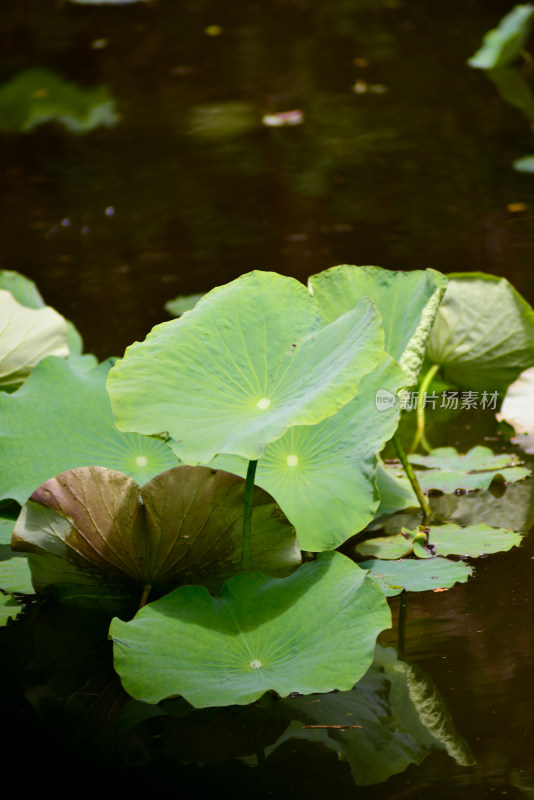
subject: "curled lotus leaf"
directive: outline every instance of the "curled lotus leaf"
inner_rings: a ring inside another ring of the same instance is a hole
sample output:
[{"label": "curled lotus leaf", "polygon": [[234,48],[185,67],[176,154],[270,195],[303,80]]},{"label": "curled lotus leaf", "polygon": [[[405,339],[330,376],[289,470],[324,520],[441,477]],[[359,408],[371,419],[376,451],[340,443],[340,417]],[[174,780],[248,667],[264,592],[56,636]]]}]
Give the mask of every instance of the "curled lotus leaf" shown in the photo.
[{"label": "curled lotus leaf", "polygon": [[422,364],[428,339],[447,281],[445,276],[432,269],[403,272],[389,270],[374,266],[340,265],[314,275],[309,280],[309,289],[319,304],[326,320],[330,322],[354,307],[364,296],[370,298],[375,304],[382,316],[385,334],[385,349],[400,365],[407,375],[407,385],[414,384]]},{"label": "curled lotus leaf", "polygon": [[434,323],[428,345],[427,356],[428,362],[439,366],[441,375],[446,381],[459,387],[481,393],[480,401],[488,406],[487,400],[496,392],[503,397],[509,385],[526,369],[534,365],[534,310],[506,279],[482,273],[450,274],[448,286]]},{"label": "curled lotus leaf", "polygon": [[371,301],[365,300],[326,326],[317,303],[300,281],[270,272],[254,271],[208,293],[183,317],[155,326],[144,342],[131,345],[110,372],[107,385],[117,426],[122,430],[150,434],[169,431],[175,454],[187,464],[209,463],[218,453],[231,453],[254,461],[264,454],[267,444],[279,438],[294,425],[313,425],[336,413],[356,395],[361,378],[375,368],[384,356],[384,334],[380,316]]},{"label": "curled lotus leaf", "polygon": [[53,355],[67,358],[69,354],[67,321],[51,307],[35,309],[20,304],[9,291],[0,289],[0,318],[2,322],[0,328],[0,389],[14,389],[22,383],[38,363],[47,356]]},{"label": "curled lotus leaf", "polygon": [[[63,587],[75,584],[121,587],[134,595],[152,587],[159,593],[193,581],[215,589],[240,569],[244,480],[228,473],[201,467],[180,466],[162,473],[140,488],[128,475],[100,467],[75,468],[47,481],[35,491],[23,508],[14,529],[12,540],[13,549],[27,552],[35,588],[39,593],[55,585]],[[251,537],[251,566],[273,575],[286,574],[300,563],[300,552],[292,527],[267,492],[255,487]]]}]

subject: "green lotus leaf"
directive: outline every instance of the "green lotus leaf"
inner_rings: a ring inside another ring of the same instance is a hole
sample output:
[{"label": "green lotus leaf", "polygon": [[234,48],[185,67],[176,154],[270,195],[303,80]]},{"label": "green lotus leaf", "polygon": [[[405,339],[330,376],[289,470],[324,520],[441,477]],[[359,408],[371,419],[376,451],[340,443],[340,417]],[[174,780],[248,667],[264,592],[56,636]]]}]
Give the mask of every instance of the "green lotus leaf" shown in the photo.
[{"label": "green lotus leaf", "polygon": [[49,478],[74,467],[90,465],[106,466],[124,472],[141,483],[176,464],[176,459],[162,442],[136,434],[125,434],[118,431],[114,424],[105,383],[110,364],[105,362],[96,368],[83,372],[68,360],[47,358],[37,366],[21,388],[13,394],[0,393],[0,456],[3,466],[0,478],[0,499],[11,498],[23,504],[35,489]]},{"label": "green lotus leaf", "polygon": [[114,642],[114,664],[128,693],[135,698],[154,704],[169,696],[181,695],[196,707],[251,703],[270,689],[285,697],[292,692],[304,694],[351,688],[371,665],[377,633],[390,625],[390,612],[382,593],[358,566],[338,552],[319,554],[316,561],[304,565],[287,578],[276,580],[259,573],[242,573],[224,584],[220,597],[212,598],[202,586],[184,586],[145,607],[128,623],[114,618],[109,632]]},{"label": "green lotus leaf", "polygon": [[462,527],[455,523],[426,527],[425,532],[403,528],[401,533],[367,540],[356,545],[354,550],[361,556],[389,560],[402,558],[413,552],[416,556],[425,558],[437,556],[457,555],[467,557],[475,557],[508,550],[521,543],[522,536],[509,529],[491,527],[485,524],[475,524]]},{"label": "green lotus leaf", "polygon": [[436,318],[429,341],[427,355],[429,362],[440,366],[440,371],[447,381],[460,387],[479,392],[504,394],[508,386],[527,368],[534,365],[534,311],[506,279],[480,273],[451,274],[446,292]]},{"label": "green lotus leaf", "polygon": [[9,620],[15,619],[22,610],[22,607],[13,596],[9,594],[5,594],[0,591],[0,627],[5,626]]},{"label": "green lotus leaf", "polygon": [[492,81],[503,99],[509,104],[523,112],[528,119],[534,121],[534,96],[529,83],[523,74],[515,67],[504,68],[492,69],[486,72],[487,77]]},{"label": "green lotus leaf", "polygon": [[262,456],[268,443],[279,438],[293,425],[312,425],[335,413],[356,395],[360,379],[377,365],[384,355],[382,325],[377,311],[368,300],[325,327],[315,301],[300,282],[274,273],[254,271],[210,292],[182,317],[155,327],[143,343],[135,343],[109,373],[108,388],[118,428],[152,434],[167,430],[174,441],[173,449],[184,463],[208,463],[219,453],[233,453],[254,461]]},{"label": "green lotus leaf", "polygon": [[29,69],[16,75],[7,83],[0,86],[0,130],[8,132],[29,132],[39,125],[54,120],[71,132],[81,134],[101,126],[111,127],[117,122],[115,103],[105,85],[87,90],[66,81],[60,76],[49,70],[41,69]]},{"label": "green lotus leaf", "polygon": [[[6,270],[0,270],[0,289],[4,289],[10,292],[18,303],[29,308],[37,309],[44,308],[46,305],[35,283],[18,272]],[[71,359],[82,354],[83,344],[82,339],[80,334],[72,322],[66,320],[68,332],[67,344]],[[94,356],[85,355],[83,363],[96,367],[97,362]]]},{"label": "green lotus leaf", "polygon": [[165,309],[172,315],[178,317],[182,316],[186,312],[194,308],[197,303],[206,293],[198,293],[184,296],[178,296],[165,304]]},{"label": "green lotus leaf", "polygon": [[[334,415],[313,426],[295,426],[268,446],[257,467],[256,482],[273,496],[296,529],[301,548],[310,551],[333,550],[372,521],[379,502],[375,481],[377,454],[397,429],[401,402],[396,398],[397,392],[406,382],[405,374],[389,356],[385,358],[370,374],[363,376],[357,396]],[[248,462],[236,456],[221,455],[211,463],[215,466],[245,476]],[[382,390],[392,399],[392,404],[377,407],[376,396]]]},{"label": "green lotus leaf", "polygon": [[441,588],[449,588],[458,582],[465,583],[472,573],[472,568],[461,561],[457,562],[438,556],[438,557],[422,560],[410,558],[396,561],[368,560],[359,563],[362,568],[369,570],[369,576],[377,582],[386,596],[394,596],[404,591],[426,591]]},{"label": "green lotus leaf", "polygon": [[69,356],[67,323],[64,318],[51,308],[32,309],[18,303],[9,291],[0,289],[0,317],[2,321],[0,329],[0,388],[12,390],[22,383],[41,360],[50,355],[65,357]]},{"label": "green lotus leaf", "polygon": [[14,557],[0,561],[0,590],[9,593],[34,594],[34,589],[32,583],[30,569],[26,558],[22,557]]},{"label": "green lotus leaf", "polygon": [[531,474],[529,469],[517,465],[521,463],[515,454],[494,454],[491,449],[483,446],[477,446],[464,455],[459,454],[453,447],[436,448],[428,455],[413,454],[408,457],[410,462],[420,468],[427,468],[417,470],[417,477],[423,490],[428,491],[433,489],[449,493],[457,489],[474,490],[488,488],[496,477],[512,482],[524,479]]},{"label": "green lotus leaf", "polygon": [[462,737],[458,734],[446,705],[433,682],[422,670],[398,659],[394,650],[377,645],[373,665],[352,690],[315,696],[310,703],[310,697],[293,697],[279,701],[273,710],[277,717],[289,717],[294,720],[274,745],[266,749],[267,756],[286,741],[293,739],[302,739],[318,743],[337,752],[343,761],[348,761],[356,785],[365,786],[383,782],[393,775],[402,772],[411,764],[420,764],[432,750],[444,750],[460,765],[470,765],[474,763],[471,751]]},{"label": "green lotus leaf", "polygon": [[505,16],[500,21],[497,28],[490,30],[484,37],[482,46],[467,62],[472,67],[486,70],[506,66],[518,59],[524,50],[529,36],[534,15],[534,5],[530,4],[517,5]]},{"label": "green lotus leaf", "polygon": [[393,468],[379,459],[377,468],[376,481],[378,491],[380,498],[380,502],[375,514],[375,518],[386,516],[403,509],[411,507],[418,507],[418,503],[417,498],[409,481],[406,477],[400,465],[397,465]]},{"label": "green lotus leaf", "polygon": [[37,309],[45,307],[45,303],[35,283],[18,272],[9,270],[0,270],[0,289],[9,291],[18,303],[29,308]]},{"label": "green lotus leaf", "polygon": [[362,297],[368,297],[375,303],[382,316],[385,330],[385,350],[398,361],[407,374],[409,386],[415,383],[424,357],[427,342],[447,281],[441,273],[430,269],[424,271],[396,272],[372,266],[357,266],[342,265],[322,272],[309,278],[309,289],[319,304],[327,321],[331,322],[356,305]]},{"label": "green lotus leaf", "polygon": [[[13,531],[12,548],[30,553],[29,562],[36,591],[45,591],[48,586],[75,584],[124,587],[128,591],[141,594],[146,586],[164,592],[191,581],[218,588],[223,581],[241,568],[244,480],[234,475],[201,467],[179,466],[158,475],[141,488],[127,475],[101,467],[84,467],[67,471],[38,488],[23,508]],[[251,565],[273,575],[286,574],[300,563],[300,553],[293,529],[271,497],[256,486],[251,526]]]},{"label": "green lotus leaf", "polygon": [[534,155],[530,154],[515,159],[512,163],[512,166],[516,171],[529,174],[534,173]]}]

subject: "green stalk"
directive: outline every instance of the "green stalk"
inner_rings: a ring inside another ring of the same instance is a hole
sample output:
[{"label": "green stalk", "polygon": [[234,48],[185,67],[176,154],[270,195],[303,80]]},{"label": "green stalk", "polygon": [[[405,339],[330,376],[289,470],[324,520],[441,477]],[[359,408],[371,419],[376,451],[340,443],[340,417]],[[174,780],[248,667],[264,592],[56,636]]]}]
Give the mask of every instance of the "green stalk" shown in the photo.
[{"label": "green stalk", "polygon": [[250,536],[253,498],[254,480],[258,461],[250,460],[248,466],[246,478],[244,494],[243,515],[242,559],[242,566],[243,570],[248,570],[250,562]]},{"label": "green stalk", "polygon": [[143,590],[139,605],[139,609],[143,608],[146,604],[152,588],[152,584],[145,584],[143,588]]},{"label": "green stalk", "polygon": [[426,373],[421,383],[417,401],[416,411],[417,417],[417,430],[410,449],[411,453],[415,452],[420,441],[425,451],[430,452],[432,448],[429,444],[425,434],[425,403],[427,390],[432,380],[439,369],[439,365],[434,364]]},{"label": "green stalk", "polygon": [[423,493],[414,471],[407,457],[403,447],[396,433],[393,437],[393,442],[398,456],[409,480],[416,495],[424,515],[424,524],[430,518],[431,512],[427,499]]}]

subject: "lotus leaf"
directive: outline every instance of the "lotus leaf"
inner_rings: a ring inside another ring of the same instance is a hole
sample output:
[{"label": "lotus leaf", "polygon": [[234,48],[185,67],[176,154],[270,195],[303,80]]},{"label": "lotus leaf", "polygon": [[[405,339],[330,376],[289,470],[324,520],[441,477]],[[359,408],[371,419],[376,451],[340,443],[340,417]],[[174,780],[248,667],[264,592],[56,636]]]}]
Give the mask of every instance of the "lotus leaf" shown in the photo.
[{"label": "lotus leaf", "polygon": [[[216,588],[228,577],[240,569],[244,480],[234,475],[201,467],[180,466],[158,475],[141,488],[127,475],[101,467],[84,467],[68,471],[48,481],[36,490],[23,508],[14,529],[12,543],[14,549],[32,554],[29,561],[36,590],[42,591],[57,584],[95,584],[101,586],[122,586],[133,593],[142,593],[144,586],[165,591],[192,580]],[[293,530],[273,500],[262,489],[255,487],[251,540],[251,565],[274,575],[286,574],[300,562],[300,553]]]},{"label": "lotus leaf", "polygon": [[513,168],[518,172],[529,173],[529,174],[534,173],[534,155],[529,154],[514,160],[512,163]]},{"label": "lotus leaf", "polygon": [[385,350],[400,363],[407,375],[409,386],[415,383],[424,357],[427,341],[447,282],[445,276],[435,270],[396,272],[372,266],[357,266],[342,265],[322,272],[309,278],[309,289],[319,304],[327,321],[331,322],[353,307],[364,297],[369,297],[376,305],[382,316],[385,330]]},{"label": "lotus leaf", "polygon": [[130,696],[154,704],[166,697],[182,695],[195,707],[251,703],[270,689],[285,697],[292,692],[307,693],[350,689],[371,665],[377,633],[390,624],[390,612],[382,593],[358,566],[338,552],[319,554],[316,561],[304,565],[287,578],[276,580],[259,573],[247,572],[230,579],[223,588],[220,597],[212,598],[202,586],[184,586],[145,607],[128,623],[114,618],[109,631],[114,643],[114,664]]},{"label": "lotus leaf", "polygon": [[0,456],[3,466],[0,482],[0,499],[11,498],[23,504],[34,490],[46,480],[68,469],[80,466],[93,465],[106,466],[128,474],[136,481],[145,482],[158,473],[176,465],[176,459],[162,442],[136,434],[125,434],[118,431],[114,424],[105,383],[110,364],[105,362],[96,368],[81,372],[77,363],[49,357],[38,365],[22,387],[13,394],[0,394]]},{"label": "lotus leaf", "polygon": [[182,315],[186,312],[194,308],[198,301],[203,297],[205,293],[198,293],[184,296],[179,296],[170,301],[165,304],[165,309],[172,315],[178,317]]},{"label": "lotus leaf", "polygon": [[111,97],[107,88],[103,86],[90,89],[84,89],[66,81],[60,76],[48,70],[42,69],[31,69],[20,73],[0,87],[0,130],[8,132],[29,132],[39,125],[51,121],[56,121],[72,133],[84,133],[101,126],[112,127],[117,121],[115,102]]},{"label": "lotus leaf", "polygon": [[22,383],[39,361],[50,355],[65,357],[69,356],[67,321],[51,308],[31,309],[18,303],[9,291],[0,289],[0,317],[2,321],[0,332],[0,388],[13,389]]},{"label": "lotus leaf", "polygon": [[474,490],[488,488],[495,478],[501,478],[510,482],[521,480],[530,475],[530,470],[517,465],[521,463],[514,454],[495,454],[487,447],[477,446],[464,455],[459,454],[453,447],[435,448],[427,456],[416,454],[409,455],[410,462],[418,467],[428,468],[417,470],[417,476],[420,484],[424,491],[433,489],[449,493],[457,489]]},{"label": "lotus leaf", "polygon": [[361,567],[368,570],[370,577],[376,580],[386,596],[394,596],[404,591],[426,591],[438,588],[448,588],[459,582],[466,582],[472,573],[472,568],[463,562],[457,562],[441,557],[436,557],[425,560],[414,559],[410,558],[396,561],[368,560],[360,563]]},{"label": "lotus leaf", "polygon": [[294,719],[292,723],[273,746],[267,748],[266,755],[270,754],[284,742],[293,739],[303,739],[321,744],[337,752],[341,759],[349,762],[355,783],[360,786],[372,785],[386,780],[392,775],[402,772],[411,764],[420,764],[432,750],[444,750],[460,765],[470,765],[475,762],[467,743],[458,734],[446,705],[433,682],[422,670],[399,659],[393,649],[377,645],[373,664],[363,678],[349,691],[319,695],[310,702],[310,697],[286,698],[275,706],[275,715]]},{"label": "lotus leaf", "polygon": [[279,438],[294,425],[313,425],[334,414],[356,395],[360,380],[384,358],[382,326],[378,312],[368,300],[325,327],[316,302],[300,282],[274,273],[254,271],[208,293],[183,317],[155,327],[144,342],[129,346],[124,359],[114,366],[108,378],[108,389],[118,428],[154,435],[166,430],[174,440],[173,449],[184,463],[208,463],[219,453],[232,453],[254,461],[264,454],[267,444]]},{"label": "lotus leaf", "polygon": [[448,286],[433,327],[428,346],[427,355],[429,362],[438,365],[442,374],[450,383],[475,392],[498,393],[503,396],[508,386],[527,368],[534,365],[534,311],[506,279],[480,273],[450,274]]},{"label": "lotus leaf", "polygon": [[[406,382],[405,374],[390,357],[385,357],[378,367],[363,377],[357,396],[334,415],[313,426],[295,426],[274,442],[268,445],[264,456],[258,464],[255,481],[273,496],[296,529],[301,548],[310,551],[333,550],[372,521],[379,502],[375,481],[377,454],[397,429],[401,401],[396,399],[397,392]],[[212,465],[246,476],[247,461],[239,457],[222,455],[212,461]],[[377,407],[376,396],[380,390],[387,392],[393,403],[384,407]]]},{"label": "lotus leaf", "polygon": [[16,618],[22,610],[21,606],[13,596],[9,594],[3,594],[0,590],[0,627],[5,626],[9,620]]},{"label": "lotus leaf", "polygon": [[417,498],[408,480],[405,476],[401,467],[397,465],[393,470],[390,466],[386,466],[383,461],[379,459],[376,477],[377,488],[380,496],[380,503],[376,512],[375,518],[382,517],[406,508],[418,506]]},{"label": "lotus leaf", "polygon": [[491,30],[484,36],[483,45],[468,62],[471,67],[487,70],[506,66],[518,59],[524,50],[529,36],[534,15],[534,5],[529,4],[515,6],[506,16],[501,19],[497,28]]},{"label": "lotus leaf", "polygon": [[0,590],[7,593],[34,594],[34,590],[31,579],[31,575],[29,566],[25,557],[14,557],[0,561]]},{"label": "lotus leaf", "polygon": [[508,529],[491,527],[485,524],[475,524],[464,527],[454,524],[446,524],[418,530],[411,530],[403,528],[400,534],[366,540],[355,547],[356,552],[361,556],[389,560],[402,558],[413,552],[416,556],[427,558],[436,555],[444,556],[453,555],[468,557],[475,557],[508,550],[521,543],[522,536]]}]

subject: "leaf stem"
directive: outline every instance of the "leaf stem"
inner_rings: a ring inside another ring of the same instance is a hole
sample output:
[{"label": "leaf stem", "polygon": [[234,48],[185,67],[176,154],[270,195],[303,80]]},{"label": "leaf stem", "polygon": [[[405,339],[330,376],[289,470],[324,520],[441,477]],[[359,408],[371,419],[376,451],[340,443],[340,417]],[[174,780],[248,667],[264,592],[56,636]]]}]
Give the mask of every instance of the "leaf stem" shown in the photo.
[{"label": "leaf stem", "polygon": [[146,604],[149,596],[152,589],[152,585],[150,584],[145,584],[144,586],[139,605],[139,609],[143,608]]},{"label": "leaf stem", "polygon": [[415,451],[420,441],[425,451],[430,452],[432,448],[429,444],[425,434],[425,412],[426,392],[432,380],[439,369],[439,365],[433,364],[425,375],[421,383],[418,395],[416,408],[417,420],[417,430],[409,452],[412,453]]},{"label": "leaf stem", "polygon": [[242,548],[242,566],[243,570],[248,570],[250,563],[250,537],[253,497],[254,481],[258,460],[249,461],[245,483],[243,507],[243,525]]},{"label": "leaf stem", "polygon": [[393,437],[393,442],[398,456],[409,480],[416,495],[424,515],[423,523],[427,522],[431,515],[431,509],[418,481],[412,466],[408,460],[403,447],[396,433]]}]

